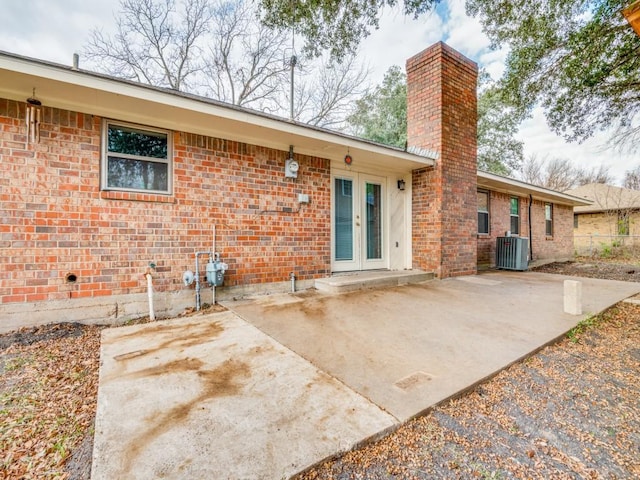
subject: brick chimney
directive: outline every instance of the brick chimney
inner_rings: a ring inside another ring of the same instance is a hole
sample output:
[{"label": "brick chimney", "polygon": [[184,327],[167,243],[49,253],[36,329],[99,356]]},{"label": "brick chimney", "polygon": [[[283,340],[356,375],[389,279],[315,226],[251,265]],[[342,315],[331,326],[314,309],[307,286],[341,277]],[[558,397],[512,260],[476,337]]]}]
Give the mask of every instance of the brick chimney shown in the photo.
[{"label": "brick chimney", "polygon": [[439,278],[477,273],[477,65],[444,43],[438,42],[407,61],[407,147],[426,149],[438,153],[435,167],[414,171],[412,180],[413,200],[412,234],[413,238],[413,267],[434,272]]}]

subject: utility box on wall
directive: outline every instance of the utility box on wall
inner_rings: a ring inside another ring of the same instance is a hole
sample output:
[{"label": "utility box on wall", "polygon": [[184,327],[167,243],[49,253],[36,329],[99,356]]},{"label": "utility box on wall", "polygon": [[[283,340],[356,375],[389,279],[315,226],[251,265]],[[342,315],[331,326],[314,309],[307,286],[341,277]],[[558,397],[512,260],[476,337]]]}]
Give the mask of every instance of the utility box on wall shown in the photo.
[{"label": "utility box on wall", "polygon": [[498,237],[496,245],[496,268],[501,269],[524,271],[528,269],[529,239],[526,237]]}]

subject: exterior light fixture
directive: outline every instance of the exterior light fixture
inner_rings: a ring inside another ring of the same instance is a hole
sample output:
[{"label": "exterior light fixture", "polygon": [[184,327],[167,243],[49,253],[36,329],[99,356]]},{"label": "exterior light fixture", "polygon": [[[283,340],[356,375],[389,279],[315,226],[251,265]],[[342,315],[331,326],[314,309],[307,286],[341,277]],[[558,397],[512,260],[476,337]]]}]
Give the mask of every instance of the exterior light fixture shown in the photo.
[{"label": "exterior light fixture", "polygon": [[27,129],[27,142],[38,143],[40,139],[41,108],[42,104],[35,96],[35,87],[33,90],[32,96],[26,99],[26,110],[25,121]]},{"label": "exterior light fixture", "polygon": [[622,10],[622,13],[628,22],[634,30],[636,34],[640,36],[640,0],[636,0],[636,1],[630,4],[629,6]]},{"label": "exterior light fixture", "polygon": [[405,190],[405,180],[403,179],[399,179],[401,180],[397,180],[397,186],[398,190],[403,191]]},{"label": "exterior light fixture", "polygon": [[353,160],[349,153],[344,157],[344,161],[346,165],[350,166],[352,164]]}]

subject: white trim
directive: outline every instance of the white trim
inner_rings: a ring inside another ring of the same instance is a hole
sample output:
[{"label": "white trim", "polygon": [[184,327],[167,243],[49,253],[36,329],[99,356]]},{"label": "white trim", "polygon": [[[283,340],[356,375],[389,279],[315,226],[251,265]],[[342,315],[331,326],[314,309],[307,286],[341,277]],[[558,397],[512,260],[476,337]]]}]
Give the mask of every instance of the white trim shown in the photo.
[{"label": "white trim", "polygon": [[[361,245],[361,270],[382,269],[389,269],[389,205],[391,201],[388,186],[389,182],[388,177],[369,174],[360,174],[358,178],[360,190],[360,194],[361,206],[360,210],[361,220],[361,233],[360,237]],[[364,196],[366,193],[365,184],[379,185],[381,190],[380,195],[381,207],[381,222],[380,226],[381,230],[380,247],[381,255],[381,259],[368,259],[366,251],[367,250],[366,223],[366,204],[368,203]]]},{"label": "white trim", "polygon": [[3,79],[0,89],[0,96],[24,102],[34,87],[44,105],[142,124],[152,124],[158,127],[221,138],[283,150],[288,150],[289,145],[294,145],[296,152],[319,157],[337,160],[350,152],[356,161],[408,171],[434,165],[436,160],[340,133],[294,122],[205,98],[161,88],[150,86],[84,71],[73,70],[68,67],[0,52],[0,75]]},{"label": "white trim", "polygon": [[574,206],[590,205],[592,203],[588,200],[534,185],[514,179],[479,170],[477,171],[477,180],[478,188],[501,192],[513,195],[527,196],[531,194],[534,198],[548,202]]},{"label": "white trim", "polygon": [[[381,175],[347,170],[331,169],[331,269],[335,272],[372,270],[373,269],[389,269],[389,246],[389,206],[391,201],[389,183],[389,177]],[[336,179],[349,179],[352,183],[353,228],[352,226],[353,259],[336,261],[335,256],[335,183]],[[366,233],[365,216],[366,201],[364,197],[365,192],[364,187],[365,183],[379,184],[381,188],[381,211],[382,218],[381,259],[366,259]]]},{"label": "white trim", "polygon": [[[173,179],[174,175],[173,166],[174,164],[173,159],[174,155],[173,148],[173,136],[172,131],[157,128],[148,126],[108,119],[103,119],[101,127],[101,147],[100,170],[100,191],[119,191],[173,196]],[[111,153],[117,157],[167,165],[167,190],[133,189],[134,188],[108,187],[108,160]],[[142,132],[157,133],[166,135],[167,145],[167,159],[126,154],[117,152],[110,152],[108,149],[108,130],[111,125],[118,127],[123,127]]]}]

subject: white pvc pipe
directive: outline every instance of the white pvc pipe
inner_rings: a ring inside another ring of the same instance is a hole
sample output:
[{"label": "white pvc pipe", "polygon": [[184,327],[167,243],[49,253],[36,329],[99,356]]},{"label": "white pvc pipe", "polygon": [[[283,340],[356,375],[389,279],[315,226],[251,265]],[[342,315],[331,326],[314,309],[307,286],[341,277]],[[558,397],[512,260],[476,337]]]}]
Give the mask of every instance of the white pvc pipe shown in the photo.
[{"label": "white pvc pipe", "polygon": [[[212,252],[215,257],[216,249],[216,224],[214,224],[213,227],[213,233]],[[216,290],[215,281],[212,285],[212,305],[213,307],[216,303]]]},{"label": "white pvc pipe", "polygon": [[154,321],[155,319],[155,315],[153,301],[153,294],[152,277],[151,273],[147,272],[145,275],[147,282],[148,299],[149,305],[149,314],[150,320]]}]

